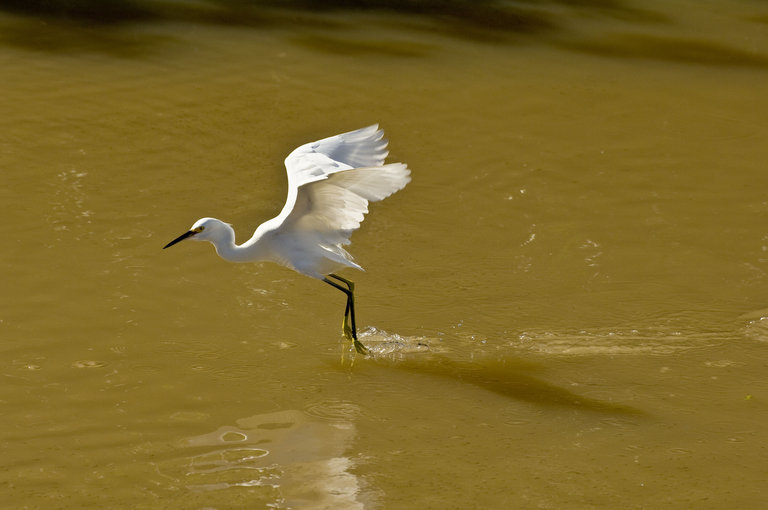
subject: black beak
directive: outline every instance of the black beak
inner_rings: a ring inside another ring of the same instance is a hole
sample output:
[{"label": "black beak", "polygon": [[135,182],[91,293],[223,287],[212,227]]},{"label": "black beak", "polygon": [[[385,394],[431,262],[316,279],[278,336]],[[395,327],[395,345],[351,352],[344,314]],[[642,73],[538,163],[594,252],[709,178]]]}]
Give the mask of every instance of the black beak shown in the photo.
[{"label": "black beak", "polygon": [[165,249],[174,245],[180,242],[185,239],[194,235],[198,233],[196,232],[191,230],[187,232],[186,232],[172,241],[162,248]]}]

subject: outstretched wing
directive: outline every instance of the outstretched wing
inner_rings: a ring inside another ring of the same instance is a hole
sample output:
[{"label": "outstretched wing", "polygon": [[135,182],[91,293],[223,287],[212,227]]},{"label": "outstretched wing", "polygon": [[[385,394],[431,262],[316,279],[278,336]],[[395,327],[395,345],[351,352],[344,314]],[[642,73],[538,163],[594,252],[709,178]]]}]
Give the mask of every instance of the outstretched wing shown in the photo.
[{"label": "outstretched wing", "polygon": [[286,202],[278,217],[283,222],[295,209],[299,188],[307,184],[327,179],[329,175],[346,170],[363,167],[375,167],[383,165],[388,152],[386,148],[388,143],[383,137],[383,131],[378,129],[379,125],[375,124],[364,128],[326,138],[318,141],[305,144],[292,151],[285,160],[288,180],[288,194]]},{"label": "outstretched wing", "polygon": [[343,170],[352,168],[382,166],[388,153],[386,149],[388,142],[383,137],[383,131],[378,129],[378,125],[375,124],[364,128],[326,138],[318,141],[305,144],[292,151],[285,160],[289,185],[289,190],[297,188],[307,183],[326,178],[330,174]]},{"label": "outstretched wing", "polygon": [[352,232],[358,228],[368,210],[368,203],[381,200],[401,189],[410,181],[410,172],[405,164],[396,163],[376,167],[367,167],[344,170],[330,175],[322,180],[310,182],[299,187],[293,208],[278,227],[282,236],[293,237],[296,243],[288,243],[296,249],[299,244],[306,257],[298,257],[292,262],[296,270],[316,277],[323,272],[325,258],[339,265],[360,268],[342,246],[349,244]]},{"label": "outstretched wing", "polygon": [[345,170],[333,174],[322,180],[308,183],[299,187],[294,207],[281,224],[283,228],[295,231],[320,233],[324,238],[324,244],[349,244],[349,235],[358,228],[368,210],[368,203],[381,200],[401,189],[410,181],[410,172],[405,164],[395,163],[377,167],[368,167]]},{"label": "outstretched wing", "polygon": [[320,259],[325,258],[342,265],[358,267],[342,246],[348,244],[351,233],[358,228],[368,210],[368,203],[381,200],[401,189],[410,181],[410,171],[404,163],[384,164],[387,142],[376,124],[362,129],[338,135],[301,146],[295,150],[286,158],[289,186],[287,202],[279,215],[269,222],[269,230],[285,239],[294,236],[297,244],[301,243],[303,251],[311,251],[304,260],[308,267],[294,267],[301,272],[317,275]]}]

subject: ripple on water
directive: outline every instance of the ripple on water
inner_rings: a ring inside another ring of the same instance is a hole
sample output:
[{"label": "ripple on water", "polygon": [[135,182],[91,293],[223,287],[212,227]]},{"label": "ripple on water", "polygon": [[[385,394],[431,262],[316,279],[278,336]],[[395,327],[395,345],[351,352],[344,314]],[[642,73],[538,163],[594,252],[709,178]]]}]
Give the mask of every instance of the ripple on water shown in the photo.
[{"label": "ripple on water", "polygon": [[205,412],[185,411],[179,411],[170,415],[170,420],[175,422],[188,423],[200,422],[206,420],[210,418],[210,414]]},{"label": "ripple on water", "polygon": [[[763,310],[755,313],[760,315],[759,316],[748,321],[744,329],[745,333],[748,338],[762,342],[768,342],[768,310]],[[744,316],[745,319],[755,314],[749,314],[748,316]]]},{"label": "ripple on water", "polygon": [[339,420],[348,421],[359,419],[362,414],[361,408],[356,404],[350,401],[340,400],[325,400],[318,402],[312,403],[305,407],[305,411],[307,415],[321,419],[335,421]]},{"label": "ripple on water", "polygon": [[260,448],[252,447],[240,447],[236,448],[229,448],[212,451],[191,458],[187,475],[188,476],[213,473],[224,471],[241,470],[243,469],[254,470],[270,469],[270,466],[266,466],[261,462],[263,458],[269,455],[269,451]]},{"label": "ripple on water", "polygon": [[[181,447],[190,449],[193,454],[182,458],[170,459],[157,465],[158,472],[174,484],[178,483],[194,494],[209,494],[217,498],[243,497],[244,490],[252,507],[340,508],[363,509],[362,504],[357,500],[360,484],[352,472],[353,462],[344,456],[355,433],[354,423],[347,419],[360,413],[354,404],[344,401],[331,401],[311,406],[314,415],[293,410],[258,415],[239,419],[232,425],[225,425],[205,434],[188,438],[181,443]],[[331,416],[332,420],[316,418]]]},{"label": "ripple on water", "polygon": [[718,342],[722,335],[718,333],[709,333],[673,331],[645,331],[633,330],[627,331],[601,330],[570,332],[524,332],[510,342],[513,346],[526,349],[536,353],[570,355],[666,355]]},{"label": "ripple on water", "polygon": [[74,368],[100,368],[106,366],[106,362],[94,360],[80,360],[73,362],[71,366]]}]

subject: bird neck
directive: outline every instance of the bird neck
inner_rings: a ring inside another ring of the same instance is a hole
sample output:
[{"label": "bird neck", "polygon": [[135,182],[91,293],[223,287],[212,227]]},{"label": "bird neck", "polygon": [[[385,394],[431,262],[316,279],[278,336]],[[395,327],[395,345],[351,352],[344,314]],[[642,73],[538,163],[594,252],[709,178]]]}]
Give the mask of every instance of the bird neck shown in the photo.
[{"label": "bird neck", "polygon": [[222,228],[215,237],[208,239],[214,246],[218,255],[222,258],[231,262],[254,262],[262,260],[272,260],[271,253],[268,246],[264,243],[260,243],[261,235],[258,231],[251,239],[240,245],[235,245],[235,233],[230,225],[225,224],[226,228]]},{"label": "bird neck", "polygon": [[241,247],[235,244],[235,232],[228,224],[225,228],[214,238],[208,240],[213,244],[218,255],[225,260],[233,262],[239,262],[243,261],[243,253]]}]

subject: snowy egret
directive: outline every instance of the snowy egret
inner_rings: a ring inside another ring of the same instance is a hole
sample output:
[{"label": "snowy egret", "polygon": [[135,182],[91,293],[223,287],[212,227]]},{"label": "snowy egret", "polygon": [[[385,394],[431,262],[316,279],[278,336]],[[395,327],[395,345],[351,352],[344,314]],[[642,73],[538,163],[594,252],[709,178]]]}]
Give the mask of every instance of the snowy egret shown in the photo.
[{"label": "snowy egret", "polygon": [[352,232],[358,228],[368,210],[368,203],[381,200],[402,189],[410,180],[410,170],[402,163],[383,164],[387,154],[387,142],[377,124],[341,134],[303,145],[291,152],[285,160],[288,180],[288,197],[279,215],[261,224],[249,240],[240,245],[235,245],[235,234],[232,226],[214,218],[203,218],[195,222],[189,230],[166,245],[165,249],[185,239],[211,242],[220,257],[231,262],[271,261],[311,277],[319,279],[341,291],[346,295],[346,305],[342,327],[343,335],[352,341],[358,353],[367,354],[367,349],[357,338],[354,305],[354,283],[333,272],[346,267],[363,269],[342,246],[349,244]]}]

